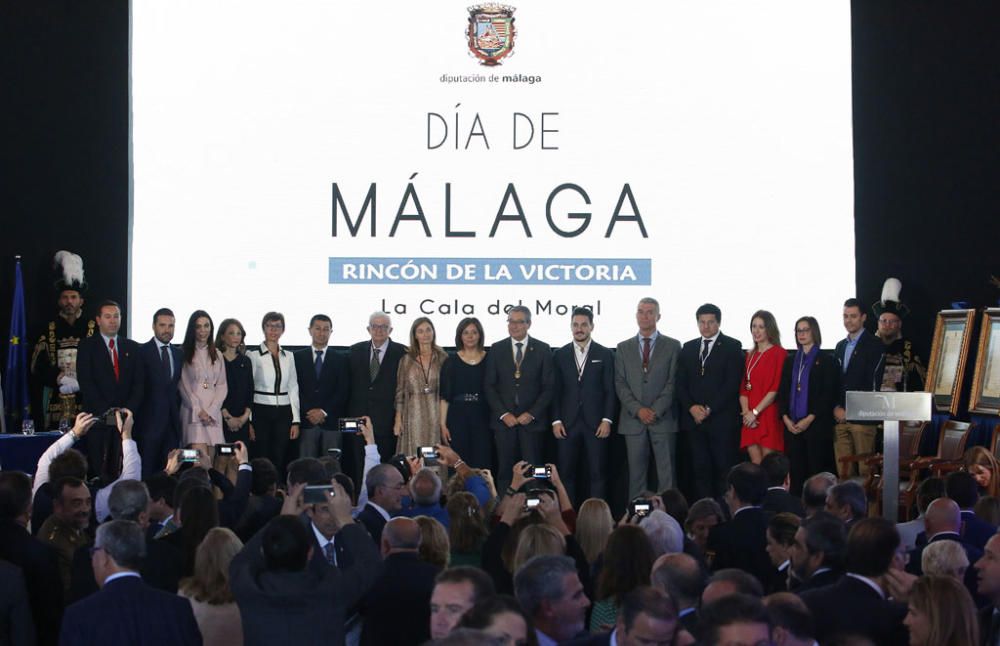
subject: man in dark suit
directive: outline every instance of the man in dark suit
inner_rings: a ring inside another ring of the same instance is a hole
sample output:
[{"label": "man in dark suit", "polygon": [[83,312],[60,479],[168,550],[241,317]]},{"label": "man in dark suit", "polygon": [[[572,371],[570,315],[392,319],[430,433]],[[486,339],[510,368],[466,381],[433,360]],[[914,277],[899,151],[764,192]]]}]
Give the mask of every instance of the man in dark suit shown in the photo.
[{"label": "man in dark suit", "polygon": [[855,481],[846,481],[837,484],[830,488],[827,494],[827,499],[825,510],[837,517],[843,522],[848,532],[855,523],[868,515],[868,506],[866,494],[862,486]]},{"label": "man in dark suit", "polygon": [[31,480],[26,474],[15,471],[1,471],[0,476],[0,558],[20,568],[24,576],[37,638],[39,646],[54,646],[58,640],[58,628],[62,616],[63,600],[63,587],[58,568],[58,557],[55,550],[29,534],[27,527],[30,520],[31,500]]},{"label": "man in dark suit", "polygon": [[376,545],[380,545],[382,532],[386,524],[394,514],[398,514],[402,508],[402,497],[405,486],[402,474],[393,464],[380,464],[369,470],[365,484],[367,489],[368,501],[357,517],[358,522],[362,524],[368,532]]},{"label": "man in dark suit", "polygon": [[304,415],[299,441],[300,457],[320,457],[327,454],[327,450],[341,447],[341,434],[338,429],[338,420],[345,416],[349,385],[347,360],[328,347],[332,329],[332,322],[326,314],[317,314],[312,317],[309,328],[312,346],[295,353],[295,362],[299,388],[300,408]]},{"label": "man in dark suit", "polygon": [[970,569],[974,569],[977,575],[978,582],[977,593],[989,600],[989,604],[979,612],[981,642],[982,646],[997,646],[1000,642],[1000,535],[994,535],[987,543],[982,557],[976,562],[970,565]]},{"label": "man in dark suit", "polygon": [[705,575],[701,565],[693,556],[683,553],[661,555],[653,565],[650,584],[666,593],[676,602],[679,624],[692,634],[697,634],[698,622],[698,605],[705,586]]},{"label": "man in dark suit", "polygon": [[285,500],[282,513],[253,538],[233,560],[230,569],[231,588],[241,611],[245,646],[272,646],[279,643],[311,645],[344,643],[345,612],[359,601],[380,574],[381,568],[378,551],[362,527],[352,520],[350,499],[342,487],[335,483],[328,502],[341,528],[337,535],[337,542],[343,542],[355,562],[348,568],[331,567],[318,559],[310,559],[311,545],[310,531],[300,519],[304,509],[301,498],[305,483],[294,486]]},{"label": "man in dark suit", "polygon": [[767,483],[766,476],[761,466],[746,462],[733,467],[727,477],[728,488],[725,497],[731,516],[731,521],[714,526],[709,534],[707,549],[712,556],[711,565],[714,571],[729,568],[738,568],[755,576],[766,588],[777,575],[777,570],[771,562],[766,550],[767,514],[759,507],[766,493]]},{"label": "man in dark suit", "polygon": [[361,639],[361,645],[379,646],[383,644],[413,645],[422,644],[430,638],[430,601],[439,568],[419,559],[418,552],[421,537],[420,528],[414,519],[400,517],[393,519],[386,524],[381,540],[381,551],[383,558],[383,568],[381,574],[361,602],[361,611],[365,618]]},{"label": "man in dark suit", "polygon": [[527,307],[518,305],[509,310],[507,320],[509,337],[493,344],[486,358],[484,385],[498,457],[498,473],[496,477],[499,490],[503,491],[510,485],[513,467],[520,459],[532,464],[543,464],[543,433],[549,426],[547,419],[554,388],[554,374],[551,349],[547,344],[528,336],[531,323],[531,312]]},{"label": "man in dark suit", "polygon": [[779,452],[773,452],[764,456],[761,462],[761,466],[767,475],[768,483],[768,489],[762,504],[762,509],[769,514],[786,512],[795,514],[801,518],[805,516],[805,511],[801,499],[793,496],[789,493],[790,483],[790,463],[787,456]]},{"label": "man in dark suit", "polygon": [[690,471],[694,482],[695,499],[721,496],[725,489],[724,483],[727,472],[738,460],[740,422],[738,389],[744,365],[742,347],[739,341],[720,333],[721,310],[713,304],[705,304],[698,308],[696,315],[700,336],[684,344],[679,357],[676,389],[679,405],[680,425],[691,459]]},{"label": "man in dark suit", "polygon": [[145,380],[143,390],[142,408],[137,411],[136,430],[135,434],[142,459],[142,477],[147,478],[164,467],[170,451],[181,446],[181,426],[179,416],[179,398],[178,387],[184,357],[180,349],[171,345],[175,328],[175,317],[170,309],[162,308],[154,314],[153,323],[154,336],[140,347],[139,356],[143,366]]},{"label": "man in dark suit", "polygon": [[[840,458],[845,456],[873,452],[877,425],[856,422],[847,419],[845,407],[846,391],[872,392],[876,386],[876,373],[884,351],[883,344],[873,335],[865,330],[864,326],[867,316],[859,299],[852,298],[845,301],[843,309],[843,324],[849,335],[837,344],[834,355],[841,370],[841,386],[838,403],[833,412],[836,423],[834,430],[834,450],[841,479],[852,477],[854,464],[840,464]],[[859,475],[867,475],[870,468],[865,463],[858,463]]]},{"label": "man in dark suit", "polygon": [[0,589],[0,644],[35,644],[35,631],[23,572],[20,568],[7,561],[0,560],[0,579],[4,584]]},{"label": "man in dark suit", "polygon": [[[954,542],[962,548],[970,565],[975,563],[983,556],[983,550],[963,539],[960,534],[962,524],[959,506],[950,498],[938,498],[929,505],[925,514],[925,523],[927,542],[913,549],[909,554],[909,560],[906,566],[906,571],[917,576],[923,576],[922,558],[924,551],[929,545],[939,542]],[[977,575],[974,568],[967,567],[963,581],[973,599],[977,601]]]},{"label": "man in dark suit", "polygon": [[843,575],[843,558],[847,537],[844,525],[838,518],[824,511],[819,511],[804,520],[796,532],[794,541],[789,550],[792,573],[798,585],[793,585],[793,591],[799,594],[835,583]]},{"label": "man in dark suit", "polygon": [[591,497],[607,498],[606,476],[608,460],[608,444],[616,401],[614,378],[614,359],[611,350],[592,340],[593,312],[587,308],[575,308],[571,318],[572,341],[554,353],[555,381],[555,392],[552,405],[552,430],[558,441],[558,469],[570,499],[578,506],[582,500],[577,491],[577,466],[581,450],[585,453],[589,469],[589,493]]},{"label": "man in dark suit", "polygon": [[87,454],[91,475],[100,476],[104,482],[113,482],[120,470],[121,453],[118,441],[110,441],[117,432],[115,426],[104,423],[104,415],[110,408],[127,408],[133,411],[139,411],[142,403],[144,382],[144,368],[137,343],[118,334],[121,322],[121,308],[115,301],[103,301],[99,307],[96,321],[100,332],[80,342],[77,360],[77,374],[80,385],[83,410],[97,416],[100,420],[90,431],[87,438]]},{"label": "man in dark suit", "polygon": [[[390,316],[383,312],[375,312],[370,317],[367,329],[371,339],[351,345],[349,353],[350,393],[346,413],[350,417],[371,417],[381,461],[386,462],[395,454],[397,440],[393,433],[395,414],[395,394],[397,383],[398,364],[406,352],[406,347],[391,340],[389,336],[392,330]],[[356,435],[344,437],[345,451],[350,459],[345,461],[353,481],[359,484],[362,480],[364,459],[364,440]]]},{"label": "man in dark suit", "polygon": [[657,323],[660,318],[659,304],[654,298],[644,297],[637,304],[636,319],[639,330],[637,335],[618,344],[615,359],[615,375],[616,389],[621,405],[618,433],[625,436],[629,474],[629,496],[633,499],[649,488],[648,467],[651,447],[657,473],[657,491],[672,488],[674,484],[674,470],[678,424],[674,392],[678,360],[681,348],[678,341],[658,332]]},{"label": "man in dark suit", "polygon": [[818,642],[825,643],[842,632],[866,637],[879,646],[901,646],[909,644],[908,630],[902,623],[908,609],[906,605],[889,599],[881,581],[887,573],[900,545],[900,540],[893,523],[881,518],[865,518],[856,522],[848,537],[845,552],[845,575],[834,584],[804,592],[801,596],[815,618]]},{"label": "man in dark suit", "polygon": [[[945,488],[946,496],[954,501],[959,507],[961,511],[961,535],[964,541],[973,545],[982,550],[989,539],[997,532],[997,528],[981,519],[974,513],[973,509],[978,499],[978,488],[974,478],[970,473],[963,471],[949,473],[945,480]],[[921,542],[918,536],[918,545]]]},{"label": "man in dark suit", "polygon": [[201,645],[202,641],[190,602],[182,597],[151,588],[143,582],[138,572],[145,550],[144,532],[135,521],[113,520],[98,527],[92,558],[94,575],[102,590],[69,606],[64,616],[60,638],[61,646],[97,646],[107,644],[127,644],[139,646],[168,645]]},{"label": "man in dark suit", "polygon": [[675,643],[676,634],[683,629],[678,620],[676,603],[670,596],[661,590],[647,586],[638,586],[624,595],[618,613],[614,630],[569,642],[569,646],[603,646],[614,643],[620,646],[638,646],[642,644],[670,644]]}]

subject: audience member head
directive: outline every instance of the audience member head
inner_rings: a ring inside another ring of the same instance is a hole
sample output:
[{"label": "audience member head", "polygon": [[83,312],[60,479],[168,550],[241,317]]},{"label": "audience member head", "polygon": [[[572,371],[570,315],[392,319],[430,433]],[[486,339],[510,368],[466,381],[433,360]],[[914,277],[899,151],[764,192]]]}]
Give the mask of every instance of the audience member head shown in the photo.
[{"label": "audience member head", "polygon": [[816,635],[815,624],[812,614],[800,597],[795,594],[787,592],[780,592],[768,596],[763,600],[772,625],[772,641],[777,646],[811,646],[816,643]]},{"label": "audience member head", "polygon": [[521,533],[528,527],[540,524],[545,524],[545,520],[536,510],[532,510],[531,512],[518,518],[511,527],[507,537],[501,549],[501,559],[507,571],[513,574],[516,569],[514,566],[515,555],[519,546]]},{"label": "audience member head", "polygon": [[979,644],[979,623],[976,609],[971,596],[960,581],[950,577],[924,576],[917,580],[910,591],[908,611],[903,623],[909,628],[911,646],[963,646]]},{"label": "audience member head", "polygon": [[736,594],[750,595],[756,597],[763,597],[764,593],[762,585],[758,579],[744,570],[733,568],[727,568],[716,571],[709,579],[702,594],[701,601],[703,606],[714,602],[722,598]]},{"label": "audience member head", "polygon": [[129,520],[138,523],[144,531],[149,525],[149,512],[150,498],[146,484],[140,481],[132,480],[120,480],[113,485],[108,500],[108,505],[111,518],[117,520]]},{"label": "audience member head", "polygon": [[369,500],[390,513],[398,512],[401,508],[401,499],[405,486],[402,475],[398,469],[391,464],[385,463],[373,467],[368,473],[366,481]]},{"label": "audience member head", "polygon": [[995,526],[1000,526],[1000,498],[992,496],[983,496],[978,500],[973,509],[976,516],[988,524]]},{"label": "audience member head", "polygon": [[[210,486],[202,481],[200,477],[192,477],[188,478],[179,478],[174,493],[174,521],[178,526],[182,524],[182,520],[180,508],[180,504],[184,497],[191,491],[199,488],[206,489],[211,492],[212,490]],[[185,473],[205,472],[199,468],[196,470],[191,470]]]},{"label": "audience member head", "polygon": [[760,597],[743,594],[732,594],[702,606],[699,617],[703,629],[700,642],[706,646],[723,646],[733,644],[771,644],[771,624],[768,614]]},{"label": "audience member head", "polygon": [[938,498],[945,496],[945,487],[943,478],[935,477],[931,477],[922,481],[918,487],[916,499],[919,514],[923,516],[931,503]]},{"label": "audience member head", "polygon": [[845,552],[845,568],[847,572],[873,578],[881,576],[888,571],[900,546],[900,537],[893,523],[883,518],[863,518],[855,523],[848,534]]},{"label": "audience member head", "polygon": [[80,451],[70,448],[53,458],[49,465],[48,472],[48,482],[53,483],[67,477],[73,477],[85,481],[87,477],[88,465],[86,458]]},{"label": "audience member head", "polygon": [[480,630],[492,637],[499,638],[504,646],[530,643],[531,629],[531,623],[515,599],[508,595],[493,595],[483,599],[465,613],[458,622],[457,628],[470,628]]},{"label": "audience member head", "polygon": [[255,496],[275,496],[277,489],[278,475],[277,470],[272,462],[268,458],[260,457],[252,459],[250,463],[252,468],[251,494]]},{"label": "audience member head", "polygon": [[802,495],[802,501],[806,511],[806,516],[808,517],[819,511],[824,511],[829,489],[838,483],[836,476],[828,472],[822,472],[809,477],[804,483]]},{"label": "audience member head", "polygon": [[384,527],[381,539],[381,550],[383,557],[399,553],[418,553],[421,541],[421,530],[415,519],[403,517],[396,517],[389,520]]},{"label": "audience member head", "polygon": [[767,489],[767,479],[764,471],[760,466],[749,462],[744,462],[731,468],[727,476],[727,489],[725,498],[732,514],[744,506],[759,506],[765,497]]},{"label": "audience member head", "polygon": [[421,536],[418,552],[419,559],[443,569],[448,566],[450,558],[450,546],[447,532],[442,524],[434,518],[423,515],[418,515],[414,519],[419,528]]},{"label": "audience member head", "polygon": [[679,611],[697,607],[705,586],[705,577],[700,565],[695,558],[685,553],[666,554],[658,558],[653,567],[650,579],[651,585],[667,593],[677,604]]},{"label": "audience member head", "polygon": [[327,482],[331,481],[335,475],[341,472],[341,465],[339,459],[331,455],[325,455],[318,458],[318,460],[323,468]]},{"label": "audience member head", "polygon": [[847,481],[834,485],[828,492],[826,504],[826,511],[836,516],[848,524],[867,516],[867,500],[863,487],[855,481]]},{"label": "audience member head", "polygon": [[924,575],[943,576],[950,576],[962,582],[970,563],[961,542],[949,540],[929,542],[924,548],[921,554],[921,567]]},{"label": "audience member head", "polygon": [[677,520],[662,510],[653,510],[650,514],[639,521],[639,527],[647,535],[650,545],[653,550],[653,560],[663,554],[683,551],[684,534]]},{"label": "audience member head", "polygon": [[432,506],[440,503],[442,486],[441,479],[433,469],[425,467],[419,470],[409,481],[409,488],[412,500],[416,505],[425,506]]},{"label": "audience member head", "polygon": [[26,527],[30,518],[32,502],[32,488],[30,476],[18,471],[0,471],[0,520],[16,522]]},{"label": "audience member head", "polygon": [[577,516],[575,536],[589,563],[593,564],[604,551],[608,539],[614,527],[614,521],[608,505],[604,500],[596,498],[589,498],[583,502]]},{"label": "audience member head", "polygon": [[178,483],[175,478],[162,472],[158,472],[153,474],[145,481],[150,498],[149,515],[151,521],[162,522],[174,513],[175,495]]},{"label": "audience member head", "polygon": [[204,487],[195,487],[186,493],[180,501],[177,514],[181,521],[180,533],[182,541],[183,573],[190,574],[193,570],[196,550],[209,530],[219,525],[218,504],[212,491]]},{"label": "audience member head", "polygon": [[780,566],[791,558],[791,547],[795,542],[795,535],[800,525],[800,520],[797,515],[785,512],[776,514],[768,522],[766,533],[767,545],[766,549],[772,563],[776,567]]},{"label": "audience member head", "polygon": [[234,601],[229,582],[229,572],[231,561],[243,548],[243,542],[228,528],[216,527],[208,532],[196,551],[195,568],[193,576],[180,581],[179,590],[193,600],[214,605],[228,604]]},{"label": "audience member head", "polygon": [[796,530],[794,543],[789,550],[792,570],[800,580],[807,581],[821,568],[839,571],[842,567],[847,538],[844,524],[837,518],[829,513],[820,511],[803,521],[800,527]]},{"label": "audience member head", "polygon": [[691,506],[685,525],[688,535],[702,550],[706,549],[709,531],[725,519],[720,505],[713,498],[704,498],[697,501]]},{"label": "audience member head", "polygon": [[536,629],[558,643],[566,641],[583,631],[586,611],[590,604],[579,578],[574,561],[566,556],[538,556],[525,563],[515,574],[513,580],[516,598]]},{"label": "audience member head", "polygon": [[430,629],[432,639],[439,639],[450,633],[465,613],[474,606],[493,596],[495,592],[493,580],[483,570],[474,567],[463,566],[444,569],[436,578],[430,602]]},{"label": "audience member head", "polygon": [[341,529],[341,525],[331,504],[328,500],[324,502],[306,505],[304,511],[306,515],[310,520],[313,527],[329,541],[333,539],[334,535]]},{"label": "audience member head", "polygon": [[463,491],[455,494],[448,499],[446,507],[449,517],[448,537],[451,550],[457,553],[468,553],[477,551],[485,540],[489,532],[483,520],[479,502],[473,494]]},{"label": "audience member head", "polygon": [[341,485],[344,490],[344,492],[350,499],[353,506],[357,504],[357,497],[353,481],[349,476],[342,472],[333,475],[331,480]]},{"label": "audience member head", "polygon": [[764,456],[759,464],[766,474],[768,487],[782,487],[787,490],[790,485],[790,462],[788,457],[783,453],[775,451]]},{"label": "audience member head", "polygon": [[[192,465],[187,468],[179,472],[178,479],[178,485],[185,482],[192,481],[209,488],[212,486],[208,470],[201,466]],[[181,497],[175,491],[175,497],[178,503]]]},{"label": "audience member head", "polygon": [[116,573],[138,571],[146,554],[146,545],[144,532],[136,522],[124,520],[112,520],[98,526],[94,543],[91,549],[91,563],[95,578],[99,586],[103,587],[107,578]]},{"label": "audience member head", "polygon": [[1000,464],[994,454],[985,447],[981,446],[973,446],[966,451],[963,459],[965,468],[973,477],[982,495],[1000,496],[1000,478],[996,477],[1000,469]]},{"label": "audience member head", "polygon": [[542,555],[563,555],[566,551],[566,541],[562,534],[550,525],[545,523],[530,525],[524,528],[519,535],[517,548],[514,555],[512,566],[512,570],[516,571],[531,558]]},{"label": "audience member head", "polygon": [[928,540],[940,533],[945,532],[959,533],[961,529],[961,515],[958,505],[952,500],[948,498],[938,498],[929,505],[925,514],[925,530]]},{"label": "audience member head", "polygon": [[[633,525],[624,525],[615,529],[610,536],[604,554],[603,564],[595,586],[594,594],[597,600],[612,599],[617,605],[628,591],[640,585],[649,585],[650,575],[656,556],[645,531]],[[664,513],[659,512],[665,517],[676,523]]]},{"label": "audience member head", "polygon": [[685,496],[678,489],[667,489],[659,494],[665,512],[675,519],[684,528],[689,512],[689,505]]},{"label": "audience member head", "polygon": [[983,556],[972,565],[976,569],[978,578],[977,593],[981,596],[988,598],[995,607],[1000,607],[1000,534],[994,534],[985,544]]},{"label": "audience member head", "polygon": [[673,599],[661,590],[647,586],[637,586],[622,597],[615,627],[617,643],[622,646],[643,646],[649,644],[673,644],[678,625],[678,609]]},{"label": "audience member head", "polygon": [[300,484],[313,485],[325,485],[330,483],[330,478],[327,477],[326,471],[322,464],[317,458],[309,457],[303,457],[292,461],[286,468],[286,482],[289,490],[296,485]]},{"label": "audience member head", "polygon": [[85,529],[89,526],[92,503],[90,491],[86,484],[80,479],[72,477],[64,477],[53,485],[53,516],[57,517],[61,522],[78,530]]},{"label": "audience member head", "polygon": [[949,473],[945,480],[945,495],[955,501],[961,510],[972,510],[979,497],[978,486],[974,477],[969,473],[962,471]]},{"label": "audience member head", "polygon": [[296,517],[289,515],[281,515],[274,518],[264,527],[262,538],[262,550],[265,561],[265,566],[268,571],[274,571],[295,572],[305,570],[311,550],[312,537],[307,527]]}]

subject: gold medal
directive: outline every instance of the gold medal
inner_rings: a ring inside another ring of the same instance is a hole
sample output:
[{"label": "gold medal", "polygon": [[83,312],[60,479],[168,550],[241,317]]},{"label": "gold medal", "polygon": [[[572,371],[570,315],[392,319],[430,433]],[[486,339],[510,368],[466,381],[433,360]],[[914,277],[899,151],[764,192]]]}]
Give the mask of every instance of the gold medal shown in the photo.
[{"label": "gold medal", "polygon": [[514,375],[516,379],[520,379],[521,375],[521,374],[520,370],[516,370]]},{"label": "gold medal", "polygon": [[748,381],[745,386],[746,391],[752,391],[752,384]]}]

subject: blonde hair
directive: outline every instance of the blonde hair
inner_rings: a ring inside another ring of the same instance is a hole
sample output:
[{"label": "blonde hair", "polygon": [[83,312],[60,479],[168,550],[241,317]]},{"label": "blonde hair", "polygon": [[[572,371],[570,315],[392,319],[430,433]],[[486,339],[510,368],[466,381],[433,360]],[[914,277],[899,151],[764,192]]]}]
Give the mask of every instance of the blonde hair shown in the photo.
[{"label": "blonde hair", "polygon": [[418,555],[420,559],[443,569],[447,567],[450,559],[450,545],[448,535],[442,524],[434,518],[424,515],[419,515],[413,518],[420,528],[421,540],[418,550]]},{"label": "blonde hair", "polygon": [[577,516],[575,536],[588,562],[593,564],[604,550],[610,535],[614,528],[614,521],[609,506],[604,500],[596,498],[589,498],[583,502]]},{"label": "blonde hair", "polygon": [[243,548],[243,542],[228,528],[215,527],[209,530],[196,550],[194,575],[181,581],[178,588],[183,594],[197,601],[214,605],[231,604],[234,600],[229,584],[229,567],[232,560]]},{"label": "blonde hair", "polygon": [[975,446],[968,449],[963,457],[966,472],[971,470],[971,466],[978,466],[984,468],[990,472],[990,481],[986,491],[986,495],[1000,497],[1000,463],[994,455],[989,450],[982,446]]},{"label": "blonde hair", "polygon": [[512,565],[512,572],[516,572],[525,562],[536,556],[543,555],[565,555],[566,549],[566,540],[556,529],[547,524],[535,524],[527,527],[520,534]]},{"label": "blonde hair", "polygon": [[910,593],[909,606],[927,617],[929,626],[928,643],[937,646],[966,646],[979,643],[979,626],[976,608],[970,595],[963,583],[951,577],[933,576],[924,576],[916,581]]},{"label": "blonde hair", "polygon": [[970,564],[966,553],[960,542],[948,540],[929,543],[924,549],[921,556],[921,566],[925,575],[942,576],[949,576],[961,581],[964,575],[964,571]]}]

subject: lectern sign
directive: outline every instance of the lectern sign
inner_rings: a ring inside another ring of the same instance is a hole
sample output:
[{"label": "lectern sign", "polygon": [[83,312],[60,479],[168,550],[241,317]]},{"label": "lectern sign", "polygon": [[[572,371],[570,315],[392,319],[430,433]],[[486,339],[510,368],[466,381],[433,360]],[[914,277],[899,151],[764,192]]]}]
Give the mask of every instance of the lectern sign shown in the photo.
[{"label": "lectern sign", "polygon": [[858,421],[927,421],[931,419],[932,394],[924,392],[859,392],[851,391],[846,393],[846,415],[848,419]]}]

